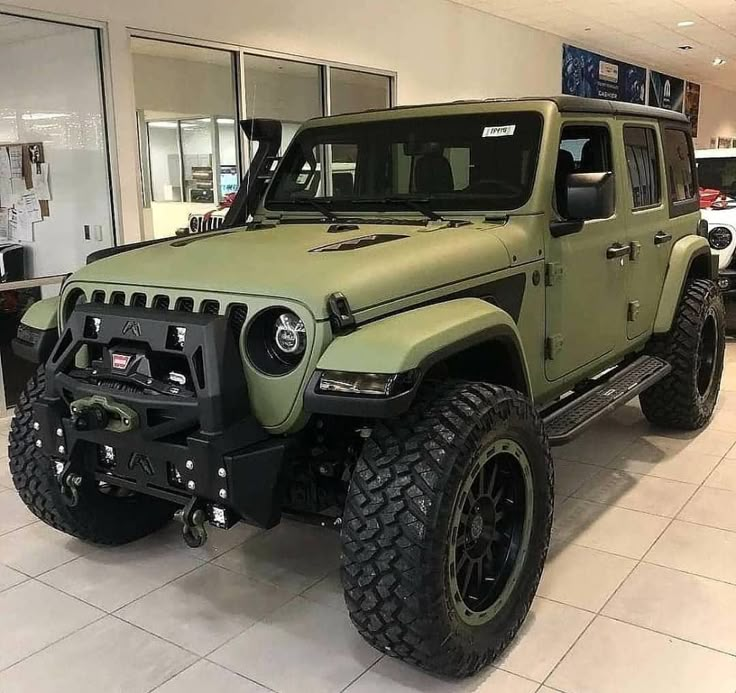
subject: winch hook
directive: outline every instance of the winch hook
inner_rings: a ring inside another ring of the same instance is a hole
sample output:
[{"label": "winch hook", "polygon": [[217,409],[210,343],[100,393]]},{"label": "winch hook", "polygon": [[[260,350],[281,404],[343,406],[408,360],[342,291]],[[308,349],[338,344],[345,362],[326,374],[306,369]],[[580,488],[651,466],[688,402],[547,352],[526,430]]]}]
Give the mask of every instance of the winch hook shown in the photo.
[{"label": "winch hook", "polygon": [[190,502],[183,508],[176,513],[176,518],[183,524],[182,533],[185,543],[191,548],[199,548],[206,542],[208,537],[205,525],[206,515],[203,509],[199,506],[199,499],[193,497]]}]

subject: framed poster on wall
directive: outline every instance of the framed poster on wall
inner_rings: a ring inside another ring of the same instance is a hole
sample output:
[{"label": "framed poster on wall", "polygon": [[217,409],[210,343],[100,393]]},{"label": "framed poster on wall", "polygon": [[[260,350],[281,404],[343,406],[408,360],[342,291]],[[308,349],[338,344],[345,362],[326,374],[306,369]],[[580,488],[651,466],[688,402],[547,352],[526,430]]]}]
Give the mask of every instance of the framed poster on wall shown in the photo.
[{"label": "framed poster on wall", "polygon": [[691,123],[692,129],[692,136],[695,138],[698,134],[698,124],[700,100],[700,85],[692,82],[687,82],[685,96],[685,115],[687,115]]},{"label": "framed poster on wall", "polygon": [[645,103],[646,69],[563,43],[562,91],[564,94],[642,104]]},{"label": "framed poster on wall", "polygon": [[685,84],[684,80],[654,71],[650,71],[649,90],[649,105],[683,113],[684,101]]}]

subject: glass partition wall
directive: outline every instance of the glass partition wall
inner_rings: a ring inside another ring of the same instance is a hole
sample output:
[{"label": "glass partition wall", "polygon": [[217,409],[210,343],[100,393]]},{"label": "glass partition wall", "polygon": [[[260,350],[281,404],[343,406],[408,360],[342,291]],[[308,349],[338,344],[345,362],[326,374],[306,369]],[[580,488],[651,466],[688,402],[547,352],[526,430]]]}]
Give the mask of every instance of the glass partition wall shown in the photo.
[{"label": "glass partition wall", "polygon": [[146,238],[172,236],[179,229],[206,230],[218,228],[254,152],[238,126],[239,119],[257,117],[277,119],[283,124],[282,154],[304,121],[319,116],[389,107],[393,102],[394,76],[315,62],[227,49],[199,47],[152,38],[131,37],[140,146],[143,215]]}]

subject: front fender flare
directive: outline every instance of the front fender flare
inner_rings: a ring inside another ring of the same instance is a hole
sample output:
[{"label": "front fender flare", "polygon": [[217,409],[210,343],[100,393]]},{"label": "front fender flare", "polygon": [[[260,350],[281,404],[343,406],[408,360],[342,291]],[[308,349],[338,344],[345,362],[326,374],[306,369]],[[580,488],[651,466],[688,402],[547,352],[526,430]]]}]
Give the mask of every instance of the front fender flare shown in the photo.
[{"label": "front fender flare", "polygon": [[[517,326],[509,314],[500,308],[478,298],[463,298],[426,306],[381,319],[363,326],[351,333],[337,338],[330,344],[318,362],[316,371],[336,371],[358,373],[396,374],[418,370],[421,378],[433,365],[460,351],[485,342],[504,341],[515,351],[527,392],[531,392],[527,365]],[[342,413],[346,415],[359,415],[361,400],[367,403],[367,398],[361,397],[329,396],[315,393],[316,379],[312,378],[305,396],[305,409],[319,413]],[[416,391],[416,386],[408,396],[388,407],[385,415],[394,415],[408,408]],[[381,416],[379,404],[373,397],[373,403],[363,415]],[[326,412],[319,403],[328,399],[336,401]],[[344,407],[350,402],[355,405],[349,413]],[[336,406],[341,402],[343,409]]]},{"label": "front fender flare", "polygon": [[701,236],[689,235],[677,241],[673,246],[654,324],[653,333],[658,334],[669,332],[671,326],[686,283],[696,260],[700,259],[706,269],[701,274],[712,280],[717,280],[717,259],[714,264],[710,247],[707,240]]},{"label": "front fender flare", "polygon": [[38,364],[45,363],[58,340],[58,320],[59,296],[41,300],[31,305],[21,319],[17,334],[12,343],[13,352],[22,359]]}]

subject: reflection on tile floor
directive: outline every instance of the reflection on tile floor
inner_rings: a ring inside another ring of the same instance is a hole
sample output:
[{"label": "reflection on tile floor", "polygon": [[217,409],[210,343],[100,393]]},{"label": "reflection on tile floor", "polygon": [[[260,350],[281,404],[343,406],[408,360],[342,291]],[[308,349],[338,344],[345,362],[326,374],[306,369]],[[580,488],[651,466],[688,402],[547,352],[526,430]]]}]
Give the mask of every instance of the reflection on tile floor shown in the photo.
[{"label": "reflection on tile floor", "polygon": [[[549,560],[532,611],[515,642],[493,668],[468,681],[454,683],[438,680],[386,657],[368,647],[353,630],[347,618],[338,577],[339,541],[332,532],[286,522],[268,533],[241,525],[227,533],[213,531],[206,548],[186,549],[175,525],[123,549],[94,548],[46,527],[27,511],[12,489],[5,459],[0,470],[0,692],[152,691],[186,693],[208,689],[247,693],[424,691],[428,693],[663,692],[733,693],[736,688],[736,423],[736,343],[730,343],[719,408],[706,429],[695,434],[671,433],[650,428],[633,402],[571,444],[555,451],[557,477],[555,526]],[[0,420],[0,435],[6,436],[8,422]]]}]

